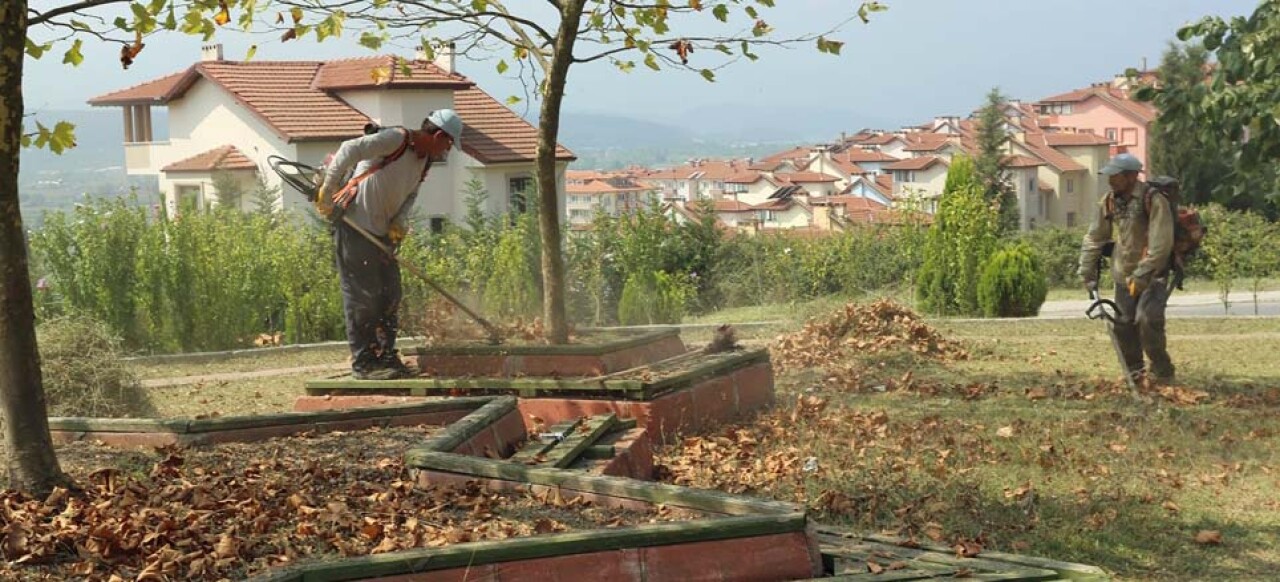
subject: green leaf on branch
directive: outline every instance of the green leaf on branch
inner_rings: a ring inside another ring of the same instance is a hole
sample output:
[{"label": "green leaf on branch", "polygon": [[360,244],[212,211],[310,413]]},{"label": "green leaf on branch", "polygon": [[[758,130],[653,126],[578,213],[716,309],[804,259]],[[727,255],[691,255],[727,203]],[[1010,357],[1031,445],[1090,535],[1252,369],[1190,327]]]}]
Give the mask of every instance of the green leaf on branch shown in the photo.
[{"label": "green leaf on branch", "polygon": [[43,55],[46,52],[52,48],[52,43],[47,43],[40,45],[35,44],[29,37],[26,40],[25,53],[35,59],[40,59]]},{"label": "green leaf on branch", "polygon": [[250,61],[256,54],[257,48],[257,44],[250,46],[246,53],[245,58],[244,56],[244,61]]},{"label": "green leaf on branch", "polygon": [[661,69],[653,53],[650,53],[645,56],[644,60],[644,64],[651,69],[657,71]]},{"label": "green leaf on branch", "polygon": [[317,42],[322,42],[327,38],[341,36],[345,19],[345,13],[341,11],[334,11],[316,26]]},{"label": "green leaf on branch", "polygon": [[844,43],[844,42],[825,39],[824,37],[819,37],[817,40],[817,48],[819,52],[831,54],[835,55],[839,55]]},{"label": "green leaf on branch", "polygon": [[723,4],[717,4],[713,9],[713,13],[714,17],[722,22],[727,22],[728,14],[729,11],[727,6]]},{"label": "green leaf on branch", "polygon": [[700,72],[701,76],[709,82],[714,82],[715,78],[714,72],[708,69],[702,69]]},{"label": "green leaf on branch", "polygon": [[741,50],[742,54],[750,60],[755,61],[759,59],[759,56],[749,51],[750,45],[745,39],[741,43]]},{"label": "green leaf on branch", "polygon": [[472,0],[471,5],[473,9],[477,12],[483,12],[487,10],[488,0]]},{"label": "green leaf on branch", "polygon": [[77,38],[74,42],[71,48],[66,51],[62,62],[65,64],[70,64],[74,66],[79,66],[83,60],[83,56],[81,52],[81,48],[83,43],[82,39]]},{"label": "green leaf on branch", "polygon": [[507,97],[505,101],[507,105],[515,105],[521,102],[522,98],[513,95]]},{"label": "green leaf on branch", "polygon": [[384,41],[384,35],[375,34],[371,32],[366,31],[361,34],[359,41],[359,44],[372,50],[379,50]]},{"label": "green leaf on branch", "polygon": [[509,66],[505,60],[501,60],[497,63],[496,68],[498,74],[504,74],[509,68]]},{"label": "green leaf on branch", "polygon": [[40,148],[46,148],[57,155],[76,146],[74,133],[75,125],[65,121],[59,121],[52,130],[37,121],[37,131],[34,141],[26,140],[27,144]]}]

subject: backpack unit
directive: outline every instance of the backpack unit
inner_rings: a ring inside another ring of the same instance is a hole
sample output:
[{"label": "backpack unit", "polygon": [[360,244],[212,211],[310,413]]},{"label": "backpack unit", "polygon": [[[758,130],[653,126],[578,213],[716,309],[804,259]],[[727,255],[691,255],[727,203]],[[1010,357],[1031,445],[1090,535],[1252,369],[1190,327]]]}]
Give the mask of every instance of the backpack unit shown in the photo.
[{"label": "backpack unit", "polygon": [[[1186,263],[1199,249],[1208,230],[1196,208],[1180,207],[1180,183],[1170,176],[1158,176],[1146,182],[1147,189],[1144,195],[1144,210],[1150,218],[1152,207],[1153,197],[1158,193],[1164,196],[1169,204],[1173,222],[1173,242],[1170,260],[1170,270],[1174,273],[1173,282],[1175,288],[1182,290]],[[1114,194],[1108,194],[1105,202],[1107,219],[1111,219],[1116,213]]]}]

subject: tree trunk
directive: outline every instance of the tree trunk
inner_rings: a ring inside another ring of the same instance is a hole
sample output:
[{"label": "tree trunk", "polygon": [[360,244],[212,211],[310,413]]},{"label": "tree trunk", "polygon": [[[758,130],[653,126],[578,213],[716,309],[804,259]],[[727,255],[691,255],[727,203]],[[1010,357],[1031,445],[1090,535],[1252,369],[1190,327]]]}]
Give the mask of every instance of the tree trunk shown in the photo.
[{"label": "tree trunk", "polygon": [[556,154],[560,113],[568,71],[573,58],[573,50],[586,0],[566,0],[563,4],[560,25],[556,38],[551,67],[546,79],[546,90],[543,95],[538,135],[537,168],[540,201],[539,218],[542,246],[543,300],[544,319],[546,323],[546,339],[553,344],[566,344],[568,340],[568,327],[565,298],[566,289],[556,174]]},{"label": "tree trunk", "polygon": [[3,416],[4,443],[8,459],[7,468],[9,487],[42,496],[68,480],[61,470],[52,445],[34,327],[35,322],[24,231],[19,209],[18,178],[24,108],[21,80],[23,71],[27,13],[27,0],[10,0],[0,3],[0,276],[3,282],[0,286],[0,412]]}]

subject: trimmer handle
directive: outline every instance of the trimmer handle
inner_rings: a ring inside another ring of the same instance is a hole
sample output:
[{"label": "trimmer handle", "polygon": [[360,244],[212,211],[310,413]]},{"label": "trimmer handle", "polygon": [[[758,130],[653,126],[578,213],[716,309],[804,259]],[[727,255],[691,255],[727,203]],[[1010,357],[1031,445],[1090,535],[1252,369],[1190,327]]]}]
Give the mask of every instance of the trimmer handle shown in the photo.
[{"label": "trimmer handle", "polygon": [[1093,320],[1104,319],[1115,324],[1119,311],[1118,305],[1112,300],[1101,298],[1096,287],[1089,288],[1089,296],[1093,303],[1087,308],[1085,313],[1088,318]]}]

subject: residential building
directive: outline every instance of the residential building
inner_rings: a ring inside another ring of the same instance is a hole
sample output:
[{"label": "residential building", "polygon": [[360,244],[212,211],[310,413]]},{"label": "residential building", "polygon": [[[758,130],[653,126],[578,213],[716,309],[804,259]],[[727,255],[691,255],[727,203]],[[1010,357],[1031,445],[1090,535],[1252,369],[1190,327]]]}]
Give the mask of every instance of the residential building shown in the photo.
[{"label": "residential building", "polygon": [[[269,185],[280,185],[280,179],[267,169],[267,156],[276,155],[316,167],[344,141],[362,135],[366,124],[416,127],[433,109],[454,108],[465,123],[460,147],[434,163],[417,199],[417,207],[437,228],[446,220],[462,221],[466,211],[463,193],[471,179],[479,179],[489,194],[487,212],[523,211],[533,186],[537,130],[455,70],[452,52],[444,49],[433,62],[388,55],[328,61],[224,61],[220,45],[207,45],[201,61],[171,75],[91,99],[90,105],[122,107],[125,130],[125,161],[128,174],[156,176],[168,208],[175,212],[179,198],[189,198],[204,207],[213,203],[213,174],[227,171],[247,183],[261,176]],[[151,107],[168,107],[169,137],[162,141],[152,134]],[[560,146],[556,151],[560,206],[564,210],[563,173],[574,154]],[[305,205],[305,199],[286,191],[279,204],[287,210]]]},{"label": "residential building", "polygon": [[565,173],[566,210],[569,224],[590,224],[600,212],[614,217],[633,213],[646,208],[655,207],[661,203],[657,188],[623,173],[609,173],[570,170]]},{"label": "residential building", "polygon": [[1056,126],[1094,134],[1109,140],[1112,144],[1110,155],[1128,151],[1149,165],[1147,136],[1158,113],[1152,104],[1134,101],[1129,96],[1127,79],[1121,77],[1110,83],[1100,83],[1044,99],[1036,104],[1038,112]]}]

